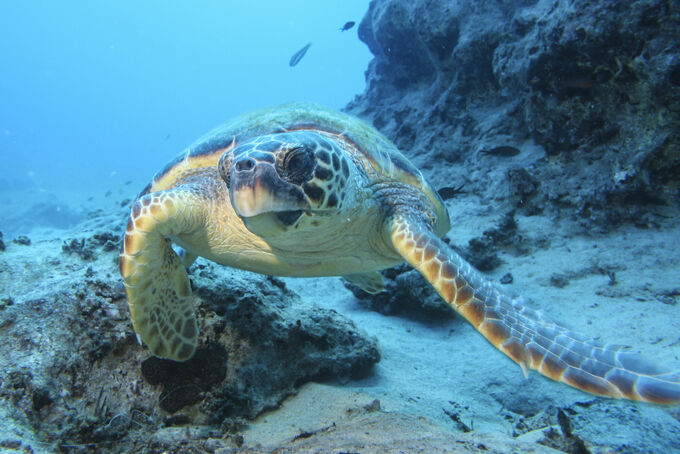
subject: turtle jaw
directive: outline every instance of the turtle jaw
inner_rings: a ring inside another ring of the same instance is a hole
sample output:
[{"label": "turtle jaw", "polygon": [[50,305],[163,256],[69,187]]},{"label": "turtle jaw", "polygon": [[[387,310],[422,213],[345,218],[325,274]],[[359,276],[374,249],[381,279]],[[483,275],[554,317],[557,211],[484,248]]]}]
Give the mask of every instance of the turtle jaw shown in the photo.
[{"label": "turtle jaw", "polygon": [[311,208],[304,194],[300,188],[281,179],[271,165],[257,165],[251,172],[245,173],[232,171],[230,188],[229,186],[230,196],[234,210],[251,232],[263,237],[275,235],[284,231],[293,225],[306,213],[310,213]]},{"label": "turtle jaw", "polygon": [[296,194],[285,191],[278,191],[274,188],[269,187],[258,184],[251,186],[242,186],[238,188],[231,188],[230,193],[233,206],[237,214],[242,218],[251,218],[266,213],[279,213],[297,211],[301,212],[309,207],[302,201],[298,201],[296,197],[290,197]]},{"label": "turtle jaw", "polygon": [[303,214],[303,210],[294,210],[290,211],[284,211],[276,212],[275,214],[279,221],[286,226],[290,226],[294,224]]},{"label": "turtle jaw", "polygon": [[289,227],[293,225],[302,217],[304,212],[301,210],[293,211],[267,212],[253,216],[241,218],[248,230],[257,235],[263,238],[269,238],[274,237],[287,231]]}]

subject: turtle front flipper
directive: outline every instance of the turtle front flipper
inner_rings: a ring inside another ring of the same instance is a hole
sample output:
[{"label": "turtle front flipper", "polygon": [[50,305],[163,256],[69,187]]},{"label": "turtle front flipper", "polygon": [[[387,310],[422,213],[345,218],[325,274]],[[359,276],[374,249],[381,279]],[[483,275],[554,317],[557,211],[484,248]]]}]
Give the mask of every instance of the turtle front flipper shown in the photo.
[{"label": "turtle front flipper", "polygon": [[637,355],[626,352],[622,346],[601,343],[560,326],[548,320],[538,312],[526,307],[520,299],[513,299],[502,293],[434,234],[424,222],[406,217],[395,217],[391,227],[391,240],[396,250],[429,281],[448,304],[465,318],[496,347],[520,365],[526,376],[529,367],[554,380],[560,381],[582,390],[598,395],[659,403],[680,403],[680,374],[665,370]]},{"label": "turtle front flipper", "polygon": [[159,357],[182,361],[190,359],[196,349],[198,329],[193,307],[189,280],[183,262],[172,249],[170,237],[196,230],[197,217],[195,211],[200,204],[193,192],[180,188],[147,194],[136,201],[132,208],[121,251],[119,264],[127,295],[131,319],[139,340],[148,346],[153,354]]}]

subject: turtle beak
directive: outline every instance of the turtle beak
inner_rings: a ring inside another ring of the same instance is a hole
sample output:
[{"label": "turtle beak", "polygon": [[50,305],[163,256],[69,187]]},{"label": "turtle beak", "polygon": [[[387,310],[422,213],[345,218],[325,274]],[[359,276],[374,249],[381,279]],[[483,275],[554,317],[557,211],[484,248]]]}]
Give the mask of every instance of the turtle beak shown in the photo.
[{"label": "turtle beak", "polygon": [[248,228],[255,233],[264,234],[274,228],[278,229],[285,228],[295,223],[305,210],[309,210],[309,204],[300,188],[281,179],[273,166],[266,162],[258,162],[248,156],[244,156],[234,162],[231,168],[229,191],[232,204],[237,214],[241,217]]}]

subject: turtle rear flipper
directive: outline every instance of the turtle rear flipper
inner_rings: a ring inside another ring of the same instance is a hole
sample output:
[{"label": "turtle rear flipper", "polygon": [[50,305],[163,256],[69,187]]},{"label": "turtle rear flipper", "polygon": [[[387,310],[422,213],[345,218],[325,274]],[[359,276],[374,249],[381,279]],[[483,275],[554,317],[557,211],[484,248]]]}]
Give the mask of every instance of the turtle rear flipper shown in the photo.
[{"label": "turtle rear flipper", "polygon": [[198,255],[188,251],[185,249],[178,246],[175,250],[183,265],[188,270],[198,257]]},{"label": "turtle rear flipper", "polygon": [[373,271],[371,272],[355,273],[344,275],[341,277],[349,283],[359,287],[364,291],[370,294],[376,294],[385,290],[385,282],[383,276],[377,271]]},{"label": "turtle rear flipper", "polygon": [[519,364],[526,376],[528,369],[534,369],[553,380],[560,381],[582,390],[598,395],[659,403],[680,403],[680,374],[670,372],[639,356],[625,351],[625,347],[601,343],[557,325],[523,304],[520,299],[513,299],[502,293],[444,243],[421,221],[398,216],[392,223],[391,238],[395,249],[428,280],[449,305],[464,317],[497,348]]},{"label": "turtle rear flipper", "polygon": [[191,231],[195,220],[192,207],[200,206],[195,201],[195,197],[190,191],[178,189],[147,194],[136,201],[132,208],[121,251],[119,264],[127,295],[132,322],[139,340],[148,346],[155,356],[181,361],[188,360],[193,355],[197,345],[198,328],[193,308],[189,279],[182,261],[172,249],[169,237]]}]

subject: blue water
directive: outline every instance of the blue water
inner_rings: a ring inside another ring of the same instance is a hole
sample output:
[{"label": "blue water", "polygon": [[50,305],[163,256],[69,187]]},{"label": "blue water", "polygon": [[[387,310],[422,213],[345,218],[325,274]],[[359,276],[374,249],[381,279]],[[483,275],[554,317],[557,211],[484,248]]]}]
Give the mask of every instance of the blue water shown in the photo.
[{"label": "blue water", "polygon": [[[343,33],[338,29],[349,20],[360,21],[368,7],[368,0],[352,0],[312,2],[302,0],[242,2],[212,1],[188,2],[142,1],[80,1],[1,2],[0,7],[0,118],[0,190],[23,188],[64,198],[97,195],[132,180],[129,197],[133,197],[158,169],[196,138],[231,117],[250,110],[292,100],[314,101],[339,109],[364,89],[364,73],[371,56],[366,46],[357,39],[357,27]],[[295,68],[288,65],[289,58],[309,41],[313,45]]]}]

